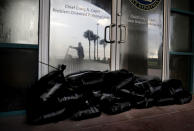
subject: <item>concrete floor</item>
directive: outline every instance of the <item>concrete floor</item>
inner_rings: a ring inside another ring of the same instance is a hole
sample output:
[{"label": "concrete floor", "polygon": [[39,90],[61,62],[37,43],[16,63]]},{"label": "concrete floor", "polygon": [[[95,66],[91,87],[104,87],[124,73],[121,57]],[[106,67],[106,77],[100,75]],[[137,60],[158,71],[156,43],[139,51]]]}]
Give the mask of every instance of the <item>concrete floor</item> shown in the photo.
[{"label": "concrete floor", "polygon": [[122,113],[117,115],[107,115],[103,114],[99,117],[91,119],[79,121],[64,120],[57,123],[54,123],[36,126],[29,125],[25,124],[25,116],[19,115],[21,116],[17,116],[1,117],[0,120],[0,131],[73,131],[83,130],[86,131],[127,131],[125,130],[132,131],[194,131],[194,99],[191,103],[183,105],[176,105],[160,107],[154,107],[147,109],[133,109],[127,112]]}]

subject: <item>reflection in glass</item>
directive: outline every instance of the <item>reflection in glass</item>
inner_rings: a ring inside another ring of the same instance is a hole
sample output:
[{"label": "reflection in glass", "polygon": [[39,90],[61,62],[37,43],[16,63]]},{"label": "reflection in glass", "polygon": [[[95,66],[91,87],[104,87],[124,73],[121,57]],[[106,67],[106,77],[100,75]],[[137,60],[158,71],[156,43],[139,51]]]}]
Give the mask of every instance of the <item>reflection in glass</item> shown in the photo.
[{"label": "reflection in glass", "polygon": [[129,0],[122,0],[122,12],[121,23],[127,25],[128,25],[128,41],[121,46],[121,55],[120,53],[121,59],[120,65],[122,69],[123,68],[128,69],[129,71],[139,75],[152,76],[161,78],[162,72],[162,48],[163,26],[163,2],[161,2],[159,6],[152,10],[146,11],[141,10],[137,9],[134,5],[131,4]]},{"label": "reflection in glass", "polygon": [[28,44],[38,44],[38,24],[39,4],[39,0],[0,0],[0,43],[9,43]]},{"label": "reflection in glass", "polygon": [[105,26],[110,25],[111,21],[111,0],[103,0],[99,1],[93,0],[51,0],[50,17],[50,29],[49,64],[57,67],[60,64],[66,64],[67,66],[66,74],[82,70],[108,70],[110,61],[110,44],[105,43],[103,39],[104,39],[104,30]]}]

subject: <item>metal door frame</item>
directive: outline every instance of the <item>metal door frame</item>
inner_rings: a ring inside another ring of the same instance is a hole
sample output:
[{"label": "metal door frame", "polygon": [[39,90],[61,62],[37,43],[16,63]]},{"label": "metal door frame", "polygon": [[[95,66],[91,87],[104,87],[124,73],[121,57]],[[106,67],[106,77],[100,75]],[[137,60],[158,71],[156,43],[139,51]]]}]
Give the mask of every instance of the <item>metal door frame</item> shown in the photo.
[{"label": "metal door frame", "polygon": [[39,69],[38,77],[40,78],[48,73],[48,66],[44,64],[40,63],[41,62],[45,63],[49,63],[49,42],[50,34],[49,36],[50,28],[50,0],[39,0],[39,67],[38,71]]}]

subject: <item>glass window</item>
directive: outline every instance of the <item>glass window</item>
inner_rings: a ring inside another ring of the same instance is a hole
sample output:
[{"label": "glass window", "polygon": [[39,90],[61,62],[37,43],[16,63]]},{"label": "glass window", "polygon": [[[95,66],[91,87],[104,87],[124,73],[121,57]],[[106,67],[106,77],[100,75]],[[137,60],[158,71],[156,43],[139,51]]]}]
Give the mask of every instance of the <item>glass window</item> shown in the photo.
[{"label": "glass window", "polygon": [[50,34],[49,57],[49,64],[57,67],[59,64],[63,64],[67,65],[67,69],[65,71],[65,75],[70,73],[75,72],[82,70],[110,70],[110,45],[104,41],[104,27],[111,24],[111,12],[112,0],[55,0],[51,0],[50,15]]},{"label": "glass window", "polygon": [[1,0],[0,3],[0,43],[9,43],[28,44],[38,44],[38,24],[39,4],[39,0]]}]

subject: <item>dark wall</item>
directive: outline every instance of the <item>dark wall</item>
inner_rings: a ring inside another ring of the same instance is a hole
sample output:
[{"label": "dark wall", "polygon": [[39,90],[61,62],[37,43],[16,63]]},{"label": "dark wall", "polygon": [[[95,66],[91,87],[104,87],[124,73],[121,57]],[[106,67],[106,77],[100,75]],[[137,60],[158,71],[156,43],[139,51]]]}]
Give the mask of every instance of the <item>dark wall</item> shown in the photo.
[{"label": "dark wall", "polygon": [[24,109],[25,107],[25,102],[26,92],[29,87],[37,80],[38,76],[38,49],[20,49],[4,48],[0,48],[0,99],[0,111],[7,111],[20,109]]}]

